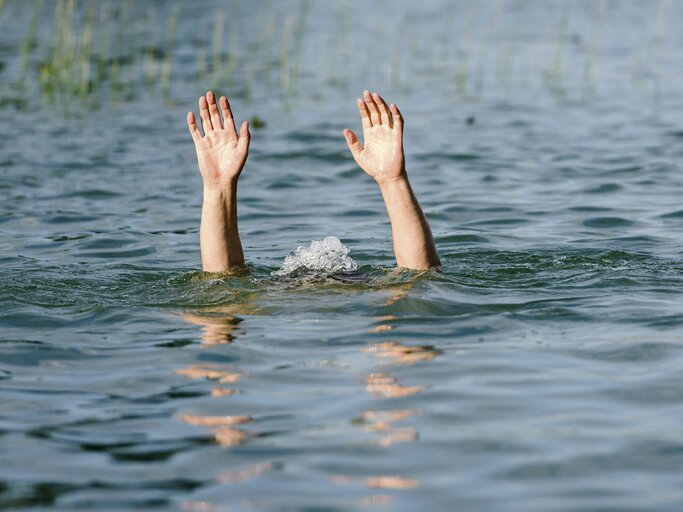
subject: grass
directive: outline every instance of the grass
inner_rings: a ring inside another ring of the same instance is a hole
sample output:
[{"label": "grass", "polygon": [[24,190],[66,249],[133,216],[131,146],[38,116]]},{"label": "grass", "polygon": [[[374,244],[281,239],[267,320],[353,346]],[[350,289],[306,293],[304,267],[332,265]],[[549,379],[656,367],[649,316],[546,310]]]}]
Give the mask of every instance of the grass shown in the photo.
[{"label": "grass", "polygon": [[[244,96],[279,95],[288,103],[302,96],[301,91],[347,89],[361,79],[371,87],[384,84],[408,93],[426,87],[443,94],[471,98],[494,92],[498,95],[537,87],[558,98],[572,93],[577,82],[584,93],[597,91],[601,80],[615,79],[599,72],[601,50],[617,8],[605,0],[597,0],[589,15],[580,14],[579,3],[567,0],[545,4],[547,33],[529,25],[517,8],[520,1],[444,0],[437,26],[411,19],[421,10],[409,2],[382,2],[381,13],[356,12],[352,2],[342,2],[327,10],[325,20],[311,18],[314,10],[321,16],[321,6],[306,0],[291,0],[287,3],[256,2],[248,13],[246,4],[234,1],[217,3],[218,9],[193,11],[191,2],[147,2],[143,0],[35,0],[28,2],[0,0],[0,15],[5,21],[18,12],[25,27],[15,44],[16,58],[0,65],[0,77],[12,76],[11,85],[0,88],[0,104],[24,107],[28,98],[39,96],[46,103],[67,109],[130,101],[144,95],[172,102],[174,94],[216,88]],[[671,2],[667,0],[643,7],[643,25],[625,58],[632,63],[634,88],[643,88],[643,77],[651,77],[652,88],[659,92]]]}]

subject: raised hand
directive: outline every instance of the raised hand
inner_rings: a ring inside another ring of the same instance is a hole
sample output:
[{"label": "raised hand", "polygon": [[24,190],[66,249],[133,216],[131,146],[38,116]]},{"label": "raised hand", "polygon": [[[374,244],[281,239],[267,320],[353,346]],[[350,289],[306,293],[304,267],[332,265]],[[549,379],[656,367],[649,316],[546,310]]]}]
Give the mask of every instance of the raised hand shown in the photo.
[{"label": "raised hand", "polygon": [[393,103],[389,107],[381,96],[376,92],[372,94],[366,90],[363,95],[363,99],[357,99],[357,104],[361,117],[363,131],[364,145],[363,147],[352,130],[344,129],[344,135],[348,146],[357,164],[380,185],[384,182],[400,178],[406,175],[402,136],[403,132],[403,119],[399,110]]},{"label": "raised hand", "polygon": [[223,95],[220,99],[220,108],[223,118],[221,118],[215,95],[210,91],[199,98],[199,106],[203,136],[192,111],[187,114],[188,127],[194,142],[200,171],[204,180],[205,188],[224,188],[235,185],[247,159],[250,139],[250,135],[247,121],[243,121],[238,135],[228,101]]},{"label": "raised hand", "polygon": [[394,103],[389,107],[378,93],[370,94],[366,89],[362,98],[357,100],[363,128],[364,146],[362,146],[354,133],[347,128],[343,132],[348,146],[357,164],[378,183],[391,222],[394,251],[398,265],[402,267],[420,270],[439,267],[440,263],[429,225],[409,182],[405,166],[403,147],[403,118]]},{"label": "raised hand", "polygon": [[223,272],[244,265],[244,257],[237,222],[237,182],[248,155],[250,136],[247,121],[243,122],[238,136],[229,104],[225,97],[220,97],[220,107],[222,118],[214,94],[210,91],[199,98],[199,105],[203,136],[192,111],[187,114],[188,127],[194,141],[199,167],[204,183],[204,199],[202,209],[200,232],[200,244],[203,270],[209,272]]}]

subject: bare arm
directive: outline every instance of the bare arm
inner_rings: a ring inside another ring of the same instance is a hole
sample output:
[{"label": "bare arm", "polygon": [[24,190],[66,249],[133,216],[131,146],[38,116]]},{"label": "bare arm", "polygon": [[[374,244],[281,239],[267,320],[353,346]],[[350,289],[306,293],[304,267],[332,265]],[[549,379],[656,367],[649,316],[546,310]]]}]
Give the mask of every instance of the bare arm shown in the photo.
[{"label": "bare arm", "polygon": [[361,116],[363,130],[364,146],[360,144],[356,135],[349,129],[343,130],[348,147],[359,166],[378,183],[391,222],[394,251],[398,266],[413,269],[427,269],[441,266],[428,223],[408,180],[403,149],[403,119],[397,107],[393,104],[389,107],[377,93],[371,94],[365,90],[363,99],[358,98],[357,103]]},{"label": "bare arm", "polygon": [[244,258],[237,223],[237,182],[248,156],[250,135],[247,122],[242,123],[238,136],[228,101],[225,97],[220,97],[220,107],[223,117],[223,121],[213,92],[207,92],[206,96],[199,97],[199,107],[202,127],[204,132],[203,137],[192,111],[187,116],[188,126],[195,145],[199,167],[204,183],[204,195],[200,231],[200,244],[203,270],[207,272],[220,272],[244,265]]}]

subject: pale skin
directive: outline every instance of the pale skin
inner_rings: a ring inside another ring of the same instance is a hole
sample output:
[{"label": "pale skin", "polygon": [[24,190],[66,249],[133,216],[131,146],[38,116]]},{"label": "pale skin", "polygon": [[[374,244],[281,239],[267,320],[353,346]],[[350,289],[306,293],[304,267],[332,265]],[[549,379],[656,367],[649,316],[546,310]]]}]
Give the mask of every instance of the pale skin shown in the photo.
[{"label": "pale skin", "polygon": [[394,253],[399,267],[420,270],[440,267],[440,263],[429,225],[408,180],[403,149],[403,117],[394,103],[389,106],[379,94],[364,91],[363,98],[357,98],[357,104],[361,117],[364,145],[360,144],[357,136],[349,129],[344,130],[345,139],[355,161],[379,186],[391,222]]},{"label": "pale skin", "polygon": [[[200,230],[200,244],[203,270],[207,272],[225,272],[244,266],[244,257],[237,222],[237,182],[248,157],[250,136],[248,123],[243,121],[238,134],[228,100],[222,96],[217,104],[215,95],[210,91],[199,98],[201,131],[193,112],[187,114],[187,123],[195,145],[200,172],[204,182],[204,194]],[[391,223],[395,256],[399,267],[421,270],[440,267],[440,263],[428,223],[413,192],[408,180],[403,149],[403,119],[396,105],[388,106],[378,94],[365,91],[362,99],[357,100],[363,128],[364,147],[350,129],[343,130],[347,144],[356,162],[379,185]]]},{"label": "pale skin", "polygon": [[225,97],[221,97],[217,105],[215,94],[210,91],[199,98],[199,109],[203,135],[192,112],[187,113],[187,123],[195,145],[199,168],[203,181],[203,203],[200,230],[200,240],[202,267],[205,272],[223,272],[242,267],[245,262],[237,222],[237,183],[248,156],[250,137],[248,123],[244,120],[238,134],[229,103]]}]

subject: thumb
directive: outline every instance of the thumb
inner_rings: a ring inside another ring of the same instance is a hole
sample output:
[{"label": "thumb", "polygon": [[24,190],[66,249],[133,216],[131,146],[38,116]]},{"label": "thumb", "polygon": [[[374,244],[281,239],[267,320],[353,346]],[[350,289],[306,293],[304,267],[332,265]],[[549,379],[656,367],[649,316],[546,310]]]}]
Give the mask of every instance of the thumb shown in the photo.
[{"label": "thumb", "polygon": [[240,127],[240,131],[238,143],[239,148],[244,151],[248,151],[250,140],[250,135],[248,121],[244,121]]},{"label": "thumb", "polygon": [[357,137],[354,132],[346,128],[343,133],[348,147],[354,158],[357,160],[360,155],[363,149]]}]

